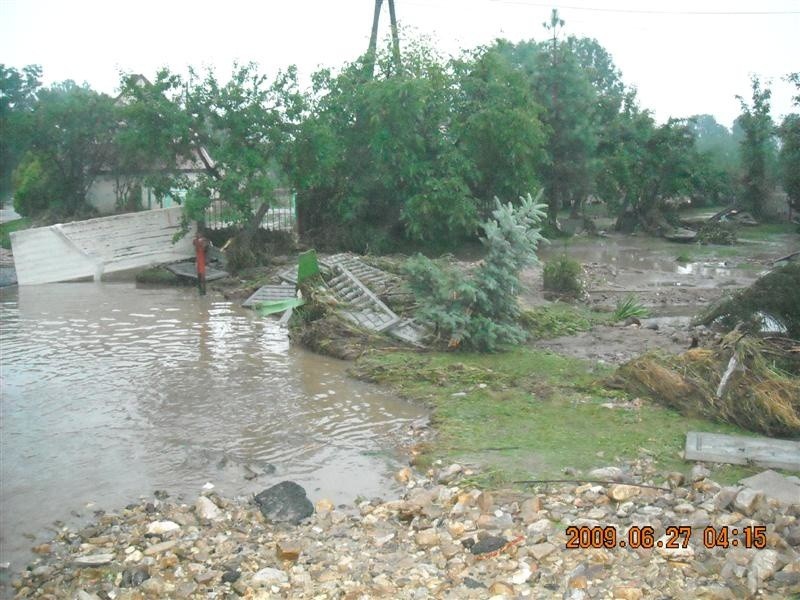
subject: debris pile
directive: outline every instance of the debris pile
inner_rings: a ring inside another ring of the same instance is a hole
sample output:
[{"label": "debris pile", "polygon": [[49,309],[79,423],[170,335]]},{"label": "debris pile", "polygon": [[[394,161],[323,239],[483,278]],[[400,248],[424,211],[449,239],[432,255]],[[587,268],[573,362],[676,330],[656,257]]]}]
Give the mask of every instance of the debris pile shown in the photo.
[{"label": "debris pile", "polygon": [[683,413],[719,420],[771,436],[800,436],[800,378],[784,369],[788,365],[797,364],[800,348],[786,348],[784,344],[758,338],[742,333],[737,329],[727,335],[714,348],[695,348],[677,356],[650,352],[621,366],[609,384],[637,395],[648,396]]}]

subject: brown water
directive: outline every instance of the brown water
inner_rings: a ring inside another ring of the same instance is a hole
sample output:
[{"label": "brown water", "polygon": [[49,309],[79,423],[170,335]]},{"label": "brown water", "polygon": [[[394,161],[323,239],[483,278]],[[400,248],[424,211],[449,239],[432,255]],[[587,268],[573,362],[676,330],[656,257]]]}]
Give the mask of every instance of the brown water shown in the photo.
[{"label": "brown water", "polygon": [[78,522],[98,509],[115,510],[158,489],[193,500],[207,481],[227,495],[253,493],[287,478],[305,486],[312,500],[326,497],[336,502],[351,502],[358,496],[386,495],[392,488],[391,472],[398,466],[392,450],[403,437],[411,421],[425,416],[424,409],[346,377],[344,363],[310,354],[292,346],[278,324],[214,297],[199,298],[193,289],[138,289],[131,283],[79,283],[0,289],[0,373],[2,396],[0,483],[0,562],[10,561],[15,570],[31,557],[26,551],[45,535],[54,520]]}]

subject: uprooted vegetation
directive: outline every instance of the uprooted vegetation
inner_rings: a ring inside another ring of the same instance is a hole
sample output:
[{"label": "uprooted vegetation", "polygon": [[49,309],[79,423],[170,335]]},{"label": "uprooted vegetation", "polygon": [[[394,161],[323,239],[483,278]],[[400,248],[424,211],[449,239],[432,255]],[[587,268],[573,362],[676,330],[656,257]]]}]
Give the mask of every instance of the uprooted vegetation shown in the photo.
[{"label": "uprooted vegetation", "polygon": [[757,280],[752,286],[713,306],[699,318],[699,323],[706,325],[717,324],[730,329],[741,323],[746,330],[759,331],[766,325],[777,326],[778,329],[785,329],[785,335],[795,339],[800,339],[800,262],[791,262],[783,266],[777,268]]},{"label": "uprooted vegetation", "polygon": [[716,348],[693,348],[678,356],[655,353],[648,353],[621,366],[610,381],[610,386],[621,388],[630,393],[649,397],[688,416],[699,416],[736,425],[749,430],[772,436],[800,436],[800,346],[791,340],[769,338],[761,339],[741,332],[736,329],[724,337]]}]

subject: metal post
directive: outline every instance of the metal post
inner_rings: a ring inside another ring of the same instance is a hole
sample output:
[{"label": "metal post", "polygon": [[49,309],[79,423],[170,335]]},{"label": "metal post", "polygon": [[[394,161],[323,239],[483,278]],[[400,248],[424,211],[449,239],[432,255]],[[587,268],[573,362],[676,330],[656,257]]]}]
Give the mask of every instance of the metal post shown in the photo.
[{"label": "metal post", "polygon": [[210,242],[198,231],[193,242],[196,253],[196,268],[197,272],[199,293],[201,296],[206,294],[206,250]]}]

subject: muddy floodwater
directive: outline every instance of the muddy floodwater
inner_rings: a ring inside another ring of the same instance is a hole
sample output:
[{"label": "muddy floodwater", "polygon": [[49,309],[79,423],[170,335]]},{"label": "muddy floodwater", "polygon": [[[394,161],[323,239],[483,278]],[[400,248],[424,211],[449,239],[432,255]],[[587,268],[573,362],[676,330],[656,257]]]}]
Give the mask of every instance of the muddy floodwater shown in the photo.
[{"label": "muddy floodwater", "polygon": [[426,416],[424,409],[346,377],[346,364],[305,352],[290,344],[286,332],[276,322],[210,296],[200,299],[193,289],[137,289],[133,283],[78,283],[0,289],[2,408],[2,458],[0,462],[0,529],[2,562],[10,561],[16,570],[29,559],[28,549],[52,531],[54,520],[77,524],[98,509],[113,511],[159,489],[192,501],[208,481],[227,495],[251,493],[288,478],[305,486],[312,501],[323,497],[351,504],[356,496],[384,496],[393,489],[391,475],[399,461],[393,449],[404,440],[410,423]]}]

